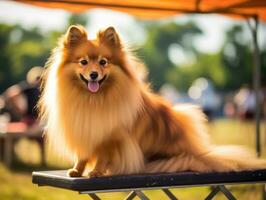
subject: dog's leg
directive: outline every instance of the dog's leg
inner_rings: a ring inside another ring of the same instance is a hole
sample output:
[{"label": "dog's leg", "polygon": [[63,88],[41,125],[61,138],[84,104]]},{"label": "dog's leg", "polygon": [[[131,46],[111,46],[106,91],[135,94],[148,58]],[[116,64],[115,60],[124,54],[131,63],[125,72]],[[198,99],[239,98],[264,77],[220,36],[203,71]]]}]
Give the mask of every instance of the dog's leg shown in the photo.
[{"label": "dog's leg", "polygon": [[88,160],[83,160],[77,159],[73,168],[68,170],[67,175],[71,177],[78,177],[82,176],[82,174],[85,168],[87,161]]},{"label": "dog's leg", "polygon": [[134,138],[130,137],[130,134],[124,133],[125,134],[121,134],[120,140],[118,141],[118,145],[113,150],[110,162],[108,165],[108,174],[113,175],[125,174],[129,174],[140,173],[144,168],[144,160],[142,152],[138,144],[134,139]]},{"label": "dog's leg", "polygon": [[105,158],[103,155],[99,158],[98,159],[94,168],[90,173],[89,171],[89,177],[97,177],[104,176],[106,173],[106,171],[109,160],[106,156]]},{"label": "dog's leg", "polygon": [[127,132],[122,132],[120,135],[118,131],[114,136],[113,140],[107,142],[101,145],[97,152],[97,161],[95,166],[93,170],[89,174],[90,177],[96,177],[108,175],[130,174],[142,172],[144,168],[144,161],[142,152],[138,144]]}]

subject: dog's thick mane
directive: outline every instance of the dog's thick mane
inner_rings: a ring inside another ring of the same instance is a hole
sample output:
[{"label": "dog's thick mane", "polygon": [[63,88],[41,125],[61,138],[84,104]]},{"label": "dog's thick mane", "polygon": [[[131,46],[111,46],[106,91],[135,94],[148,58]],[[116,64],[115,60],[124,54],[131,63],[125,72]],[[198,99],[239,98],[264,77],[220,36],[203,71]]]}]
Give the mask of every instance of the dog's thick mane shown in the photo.
[{"label": "dog's thick mane", "polygon": [[135,67],[131,64],[139,65],[138,60],[131,54],[125,57],[123,68],[127,68],[130,73],[131,78],[125,73],[113,83],[113,87],[109,88],[104,94],[90,94],[86,91],[82,94],[77,86],[67,80],[62,74],[58,72],[64,63],[62,48],[58,48],[53,51],[52,55],[46,65],[46,72],[44,76],[45,83],[42,85],[43,89],[43,93],[39,104],[41,120],[45,122],[46,126],[46,132],[50,146],[62,155],[67,155],[76,154],[80,157],[89,157],[93,150],[100,143],[104,140],[109,137],[108,134],[112,134],[112,132],[123,127],[126,129],[131,129],[133,125],[138,113],[142,108],[142,100],[140,88],[145,87],[138,78],[135,71],[131,70]]}]

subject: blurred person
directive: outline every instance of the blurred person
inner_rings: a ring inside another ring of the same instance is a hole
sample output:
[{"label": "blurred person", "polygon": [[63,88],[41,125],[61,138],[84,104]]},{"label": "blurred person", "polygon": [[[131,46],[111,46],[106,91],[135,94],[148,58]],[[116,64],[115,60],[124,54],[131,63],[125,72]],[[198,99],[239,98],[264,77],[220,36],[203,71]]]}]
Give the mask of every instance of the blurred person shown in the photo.
[{"label": "blurred person", "polygon": [[256,106],[255,92],[249,87],[247,86],[242,86],[238,92],[236,94],[234,98],[234,101],[236,105],[237,110],[237,114],[240,119],[246,120],[250,120],[254,119]]},{"label": "blurred person", "polygon": [[243,85],[235,95],[234,100],[236,107],[236,115],[237,119],[239,119],[238,127],[239,132],[248,135],[254,132],[254,124],[253,122],[255,118],[256,106],[256,102],[255,91],[251,89],[251,87],[247,85]]},{"label": "blurred person", "polygon": [[40,81],[42,74],[43,68],[38,66],[30,69],[26,76],[26,80],[14,85],[10,87],[4,92],[3,97],[5,102],[3,114],[0,116],[0,120],[3,122],[0,127],[0,132],[11,133],[20,133],[18,137],[13,137],[11,142],[12,146],[12,150],[4,150],[8,152],[10,159],[10,163],[6,162],[7,166],[12,163],[12,159],[14,152],[14,147],[22,138],[36,141],[40,147],[41,159],[41,163],[44,167],[46,165],[45,158],[45,150],[43,136],[43,128],[40,124],[38,118],[36,107],[40,94]]},{"label": "blurred person", "polygon": [[11,121],[19,121],[24,122],[27,126],[31,126],[32,125],[36,122],[37,118],[36,104],[37,104],[40,94],[40,88],[39,90],[40,83],[40,79],[43,71],[42,67],[37,66],[29,70],[26,77],[26,81],[23,81],[17,84],[12,86],[5,91],[3,97],[4,95],[7,110],[8,110],[11,116]]},{"label": "blurred person", "polygon": [[234,100],[234,96],[231,94],[230,94],[225,97],[225,101],[223,109],[223,114],[224,112],[225,117],[230,118],[235,118],[236,116],[236,106]]}]

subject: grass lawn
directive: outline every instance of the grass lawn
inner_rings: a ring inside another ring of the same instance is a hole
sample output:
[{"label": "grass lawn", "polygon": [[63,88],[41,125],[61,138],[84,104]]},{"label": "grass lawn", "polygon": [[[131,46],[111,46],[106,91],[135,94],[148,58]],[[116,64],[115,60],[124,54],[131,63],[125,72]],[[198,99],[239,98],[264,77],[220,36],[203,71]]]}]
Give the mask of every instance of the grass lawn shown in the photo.
[{"label": "grass lawn", "polygon": [[[16,146],[15,151],[18,157],[24,164],[19,163],[15,165],[13,169],[8,169],[0,163],[0,200],[62,200],[89,199],[89,197],[85,195],[80,195],[75,192],[48,187],[39,187],[31,183],[31,170],[41,170],[37,165],[40,159],[38,146],[33,142],[22,140]],[[248,146],[255,150],[255,142],[254,123],[246,123],[230,120],[218,120],[209,124],[209,130],[212,141],[216,144],[235,144]],[[231,190],[237,199],[246,200],[253,200],[262,199],[261,194],[262,185],[251,185],[241,186],[237,185],[235,186],[229,186]],[[197,187],[193,188],[173,189],[174,194],[180,199],[187,200],[204,199],[207,195],[210,189],[206,187]],[[57,161],[52,155],[48,155],[48,162],[49,166],[54,166],[62,168],[67,168],[70,164],[66,162]],[[160,191],[157,190],[153,191],[145,191],[145,194],[152,199],[157,199],[162,200],[168,198]],[[109,194],[107,193],[98,195],[104,199],[123,199],[128,193],[115,193]],[[265,124],[262,127],[262,147],[263,151],[262,156],[266,157],[265,147],[266,143],[265,133],[266,129]],[[217,200],[227,199],[222,195],[218,195]]]}]

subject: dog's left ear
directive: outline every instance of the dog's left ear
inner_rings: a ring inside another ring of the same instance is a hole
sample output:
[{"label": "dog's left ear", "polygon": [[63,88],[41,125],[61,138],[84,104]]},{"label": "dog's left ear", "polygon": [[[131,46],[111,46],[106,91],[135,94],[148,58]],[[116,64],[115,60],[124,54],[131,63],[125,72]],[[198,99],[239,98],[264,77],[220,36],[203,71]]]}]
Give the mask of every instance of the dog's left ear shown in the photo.
[{"label": "dog's left ear", "polygon": [[73,25],[69,27],[66,34],[65,35],[65,39],[64,43],[67,44],[75,44],[86,39],[87,39],[87,33],[84,27],[80,25]]},{"label": "dog's left ear", "polygon": [[98,37],[100,41],[109,45],[112,47],[116,47],[119,48],[121,46],[120,39],[117,33],[114,28],[115,27],[108,27],[107,29],[103,31],[98,34]]}]

